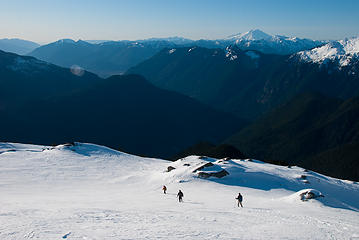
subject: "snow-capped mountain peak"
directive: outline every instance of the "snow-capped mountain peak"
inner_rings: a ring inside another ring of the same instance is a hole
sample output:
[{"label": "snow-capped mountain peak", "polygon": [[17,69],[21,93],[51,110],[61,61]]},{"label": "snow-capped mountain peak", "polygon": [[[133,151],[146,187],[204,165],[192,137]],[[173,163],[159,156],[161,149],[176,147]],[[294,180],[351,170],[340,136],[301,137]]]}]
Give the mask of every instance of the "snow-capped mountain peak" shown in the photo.
[{"label": "snow-capped mountain peak", "polygon": [[312,49],[313,50],[302,51],[297,54],[303,61],[311,62],[320,64],[325,63],[328,61],[338,61],[339,66],[341,67],[349,65],[352,62],[353,58],[357,58],[359,55],[359,37],[353,37],[355,38],[346,39],[338,41],[334,41],[327,44],[323,46]]},{"label": "snow-capped mountain peak", "polygon": [[240,38],[246,40],[262,40],[271,38],[272,36],[258,29],[254,29],[240,35]]},{"label": "snow-capped mountain peak", "polygon": [[227,38],[230,39],[235,39],[239,40],[252,41],[261,40],[270,39],[272,36],[258,29],[254,29],[249,31],[248,32],[236,34],[229,37]]},{"label": "snow-capped mountain peak", "polygon": [[296,37],[290,37],[279,35],[271,35],[264,32],[258,29],[256,29],[240,34],[236,34],[228,37],[224,40],[236,45],[243,50],[256,50],[264,53],[285,54],[292,54],[300,51],[309,49],[325,44],[321,41],[315,41],[308,39],[303,39]]},{"label": "snow-capped mountain peak", "polygon": [[84,41],[80,39],[76,41],[72,39],[61,39],[57,41],[54,44],[60,45],[67,44],[85,45],[89,45],[92,44],[86,41]]},{"label": "snow-capped mountain peak", "polygon": [[56,43],[60,44],[69,43],[73,43],[77,42],[71,39],[61,39],[55,42]]}]

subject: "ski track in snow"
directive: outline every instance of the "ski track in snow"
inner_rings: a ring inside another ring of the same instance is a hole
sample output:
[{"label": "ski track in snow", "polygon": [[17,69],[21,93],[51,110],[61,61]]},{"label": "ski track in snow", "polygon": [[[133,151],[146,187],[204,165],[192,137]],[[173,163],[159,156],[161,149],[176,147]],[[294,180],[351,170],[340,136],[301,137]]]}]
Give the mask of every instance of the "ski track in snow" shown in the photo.
[{"label": "ski track in snow", "polygon": [[[88,144],[80,144],[76,147],[60,147],[44,150],[48,147],[18,144],[0,144],[0,239],[8,240],[21,239],[80,239],[84,240],[131,239],[359,239],[359,212],[339,207],[330,207],[317,200],[305,202],[289,198],[296,192],[286,189],[277,188],[269,190],[256,189],[241,185],[240,180],[236,186],[230,174],[222,180],[197,179],[191,168],[202,163],[195,157],[173,163],[161,160],[137,157],[111,150],[107,148]],[[257,168],[264,171],[282,174],[282,178],[298,174],[296,169],[287,169],[267,164],[233,161],[240,165],[245,166],[248,172],[243,173],[239,170],[238,174],[251,174]],[[328,178],[329,184],[335,184],[355,193],[351,196],[358,200],[358,183],[347,183],[340,180]],[[234,198],[240,190],[244,197],[243,208],[238,208]],[[184,192],[184,202],[179,204],[176,195],[179,188]],[[161,188],[164,183],[168,188],[168,194],[163,194]],[[177,167],[167,174],[165,171],[169,165]],[[188,168],[183,167],[184,162],[192,165]],[[232,163],[228,163],[220,166],[225,167]]]}]

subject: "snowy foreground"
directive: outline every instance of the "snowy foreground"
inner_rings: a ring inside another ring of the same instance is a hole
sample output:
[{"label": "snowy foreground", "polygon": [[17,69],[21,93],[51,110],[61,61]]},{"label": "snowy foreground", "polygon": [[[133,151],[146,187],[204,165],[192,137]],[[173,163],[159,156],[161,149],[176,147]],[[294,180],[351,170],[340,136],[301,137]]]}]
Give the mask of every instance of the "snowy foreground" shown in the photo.
[{"label": "snowy foreground", "polygon": [[[291,168],[263,163],[259,161],[239,160],[219,160],[192,156],[173,163],[161,160],[137,157],[92,144],[77,144],[73,146],[58,146],[54,148],[41,146],[18,144],[0,143],[0,239],[41,239],[45,240],[60,239],[243,239],[359,239],[359,183],[340,180],[328,177],[296,167]],[[300,200],[300,194],[302,189],[313,189],[325,196],[305,201]],[[198,178],[224,170],[230,174],[221,178]],[[234,199],[238,193],[242,192],[244,208],[238,208]],[[184,203],[178,203],[175,195],[180,188],[184,194]],[[163,183],[168,187],[168,194],[163,194],[161,190]],[[176,168],[167,173],[168,166]],[[207,167],[195,170],[207,163]]]}]

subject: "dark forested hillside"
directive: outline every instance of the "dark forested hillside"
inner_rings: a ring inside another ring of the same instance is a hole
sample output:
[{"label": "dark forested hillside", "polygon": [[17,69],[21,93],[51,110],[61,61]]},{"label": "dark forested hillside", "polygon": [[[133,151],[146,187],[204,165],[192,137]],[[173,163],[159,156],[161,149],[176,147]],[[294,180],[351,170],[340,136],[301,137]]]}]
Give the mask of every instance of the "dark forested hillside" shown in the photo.
[{"label": "dark forested hillside", "polygon": [[222,158],[226,158],[241,159],[245,158],[245,156],[240,150],[233,146],[228,144],[221,144],[217,145],[207,142],[199,142],[175,155],[170,159],[175,160],[192,155],[200,156],[204,156],[211,157],[219,159]]},{"label": "dark forested hillside", "polygon": [[289,100],[296,95],[308,91],[316,91],[329,96],[344,98],[356,96],[359,92],[359,79],[357,74],[351,74],[345,71],[353,66],[349,66],[338,69],[328,64],[322,66],[301,61],[295,56],[287,56],[264,54],[254,51],[242,51],[235,46],[225,49],[209,49],[196,47],[167,49],[129,70],[129,72],[143,75],[151,82],[157,86],[162,88],[176,91],[195,98],[214,107],[249,119],[253,119]]},{"label": "dark forested hillside", "polygon": [[359,180],[358,168],[359,166],[359,148],[356,148],[359,142],[359,98],[353,98],[346,101],[327,97],[317,93],[307,93],[297,96],[289,102],[265,115],[227,140],[226,143],[231,144],[239,148],[246,154],[254,158],[268,160],[281,160],[293,164],[302,166],[337,177]]},{"label": "dark forested hillside", "polygon": [[24,57],[8,53],[0,52],[1,65],[0,70],[1,78],[0,82],[1,116],[0,125],[1,137],[0,141],[9,141],[48,144],[75,141],[91,142],[101,144],[133,153],[147,156],[168,157],[199,141],[209,141],[217,143],[224,140],[228,136],[243,127],[244,121],[233,116],[213,109],[200,103],[193,99],[177,93],[160,89],[147,82],[144,78],[135,75],[121,76],[114,76],[107,79],[102,79],[90,73],[85,72],[80,76],[75,75],[68,69],[62,68],[43,62],[31,57]]},{"label": "dark forested hillside", "polygon": [[71,93],[87,87],[99,82],[103,80],[94,74],[84,71],[79,72],[77,75],[72,73],[69,68],[62,68],[55,65],[44,62],[32,57],[25,56],[21,56],[11,53],[0,51],[0,96],[1,106],[0,111],[12,107],[16,105],[25,103],[30,100],[35,100],[46,99],[49,97],[57,96]]}]

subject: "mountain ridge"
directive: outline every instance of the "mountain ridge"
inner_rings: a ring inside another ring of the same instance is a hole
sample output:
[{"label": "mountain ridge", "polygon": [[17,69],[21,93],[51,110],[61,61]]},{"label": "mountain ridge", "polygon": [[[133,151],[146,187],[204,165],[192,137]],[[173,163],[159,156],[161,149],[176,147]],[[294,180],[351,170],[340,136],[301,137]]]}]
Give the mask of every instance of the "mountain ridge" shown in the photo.
[{"label": "mountain ridge", "polygon": [[[124,150],[142,155],[151,156],[169,157],[183,149],[199,141],[205,140],[218,143],[245,124],[246,122],[232,115],[216,110],[182,94],[160,89],[148,82],[143,77],[136,75],[114,76],[104,79],[86,71],[81,75],[73,74],[70,69],[62,68],[33,58],[0,51],[0,113],[2,117],[0,121],[1,139],[9,141],[21,141],[30,143],[49,144],[63,142],[71,142],[80,139],[109,146],[116,149],[120,148]],[[22,71],[12,66],[18,64],[27,71]]]},{"label": "mountain ridge", "polygon": [[194,46],[215,49],[219,48],[224,49],[230,45],[234,45],[243,50],[251,50],[271,54],[282,54],[280,55],[292,54],[302,50],[307,50],[324,44],[323,42],[306,39],[292,38],[284,37],[279,35],[275,36],[269,35],[259,30],[252,30],[237,37],[212,40],[205,39],[193,40],[181,37],[153,38],[130,41],[131,40],[109,41],[87,41],[67,39],[63,39],[40,47],[28,54],[42,60],[64,67],[70,67],[73,65],[77,65],[89,71],[91,71],[103,77],[108,77],[111,75],[122,74],[130,68],[151,57],[160,52],[163,48],[190,47]]},{"label": "mountain ridge", "polygon": [[[358,164],[357,157],[359,152],[352,147],[359,143],[359,126],[357,122],[359,118],[359,97],[344,100],[327,97],[315,92],[307,92],[299,95],[272,111],[266,114],[259,119],[243,129],[238,133],[226,140],[225,143],[231,144],[239,148],[247,155],[254,158],[285,161],[291,164],[298,164],[301,166],[333,176],[355,180],[359,180]],[[333,154],[326,160],[323,156],[328,156],[329,152]],[[342,150],[348,148],[347,152]],[[328,164],[324,163],[328,160]]]},{"label": "mountain ridge", "polygon": [[185,94],[212,106],[248,119],[253,119],[274,108],[285,101],[302,92],[311,91],[317,91],[326,95],[346,99],[359,94],[359,82],[358,75],[350,73],[352,67],[356,68],[356,65],[349,65],[339,69],[327,64],[324,68],[317,64],[303,61],[296,55],[286,55],[264,54],[258,51],[242,50],[235,45],[223,49],[211,49],[196,47],[190,47],[165,49],[151,58],[128,70],[128,73],[134,73],[142,75],[156,86]]},{"label": "mountain ridge", "polygon": [[30,41],[17,38],[13,38],[9,39],[7,38],[3,38],[5,39],[0,39],[0,50],[7,52],[12,52],[20,55],[24,55],[29,53],[40,46],[40,44]]}]

